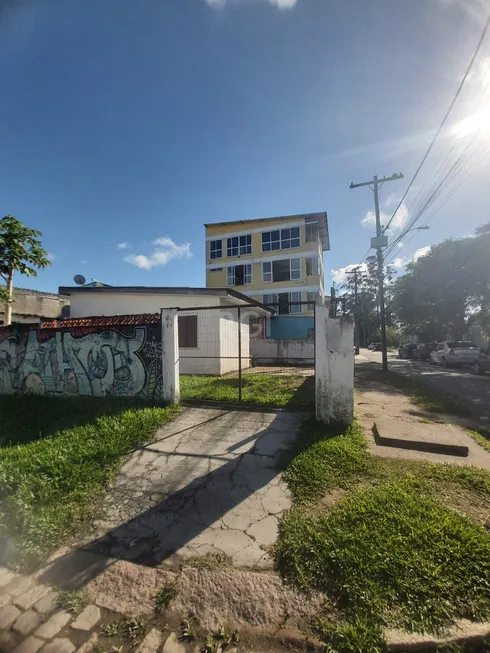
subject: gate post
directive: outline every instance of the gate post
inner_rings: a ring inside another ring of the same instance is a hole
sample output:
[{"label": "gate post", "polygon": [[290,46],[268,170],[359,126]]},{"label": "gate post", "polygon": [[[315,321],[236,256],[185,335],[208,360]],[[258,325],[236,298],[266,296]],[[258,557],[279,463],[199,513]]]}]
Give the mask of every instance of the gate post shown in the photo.
[{"label": "gate post", "polygon": [[161,309],[161,318],[162,334],[161,338],[162,346],[162,367],[163,389],[163,401],[170,404],[175,404],[179,402],[180,398],[179,346],[178,327],[178,308],[172,308],[170,309]]},{"label": "gate post", "polygon": [[354,321],[351,315],[334,318],[329,317],[329,309],[325,306],[317,306],[315,313],[315,396],[316,420],[324,422],[340,421],[350,425],[353,420],[354,402]]}]

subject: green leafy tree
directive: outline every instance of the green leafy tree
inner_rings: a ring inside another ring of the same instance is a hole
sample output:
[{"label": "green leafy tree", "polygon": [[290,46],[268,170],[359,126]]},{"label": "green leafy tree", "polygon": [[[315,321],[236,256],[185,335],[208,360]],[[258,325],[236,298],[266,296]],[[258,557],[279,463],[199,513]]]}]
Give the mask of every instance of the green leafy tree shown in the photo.
[{"label": "green leafy tree", "polygon": [[490,308],[490,224],[482,226],[473,238],[466,238],[457,240],[449,239],[433,247],[430,252],[415,263],[408,265],[406,273],[394,282],[393,299],[393,309],[399,322],[403,325],[405,332],[416,334],[423,340],[439,340],[449,337],[456,339],[461,339],[470,325],[481,317],[485,316]]},{"label": "green leafy tree", "polygon": [[41,232],[27,227],[13,216],[9,215],[0,220],[0,275],[6,283],[5,288],[0,288],[0,301],[5,304],[4,324],[11,324],[13,294],[13,285],[14,275],[16,271],[28,276],[37,276],[37,268],[46,268],[50,262],[40,240]]}]

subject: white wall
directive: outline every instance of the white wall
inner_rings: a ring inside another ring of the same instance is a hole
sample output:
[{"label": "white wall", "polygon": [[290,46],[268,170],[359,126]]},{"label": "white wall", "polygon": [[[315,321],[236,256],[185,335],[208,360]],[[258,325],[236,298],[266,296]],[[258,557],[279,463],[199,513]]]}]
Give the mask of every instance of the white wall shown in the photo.
[{"label": "white wall", "polygon": [[315,374],[316,420],[328,423],[332,421],[339,421],[349,424],[353,422],[354,394],[354,320],[351,315],[331,319],[328,315],[328,307],[317,306],[316,310],[315,323],[315,351],[316,357]]},{"label": "white wall", "polygon": [[71,294],[71,308],[70,313],[71,317],[81,317],[119,315],[150,313],[159,313],[161,308],[188,308],[221,305],[220,297],[200,295],[179,295],[155,293],[112,293],[104,291],[99,293],[85,292]]},{"label": "white wall", "polygon": [[179,348],[180,370],[180,374],[195,374],[220,375],[220,311],[211,309],[202,311],[187,311],[179,312],[177,316],[197,315],[197,348]]},{"label": "white wall", "polygon": [[285,338],[283,339],[275,339],[253,340],[250,343],[250,353],[253,359],[259,364],[272,364],[277,360],[278,363],[283,362],[295,363],[309,365],[314,363],[314,339],[305,339]]}]

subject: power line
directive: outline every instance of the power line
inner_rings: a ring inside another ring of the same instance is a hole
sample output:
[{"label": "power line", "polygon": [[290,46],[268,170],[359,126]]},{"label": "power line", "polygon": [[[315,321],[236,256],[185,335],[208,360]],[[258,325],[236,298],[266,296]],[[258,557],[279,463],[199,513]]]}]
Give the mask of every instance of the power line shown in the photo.
[{"label": "power line", "polygon": [[421,162],[418,167],[408,187],[395,210],[388,224],[384,229],[384,233],[388,229],[405,198],[410,190],[422,167],[429,155],[448,118],[460,94],[480,50],[481,46],[490,26],[490,14],[486,22],[475,51],[466,70],[465,74],[447,111]]}]

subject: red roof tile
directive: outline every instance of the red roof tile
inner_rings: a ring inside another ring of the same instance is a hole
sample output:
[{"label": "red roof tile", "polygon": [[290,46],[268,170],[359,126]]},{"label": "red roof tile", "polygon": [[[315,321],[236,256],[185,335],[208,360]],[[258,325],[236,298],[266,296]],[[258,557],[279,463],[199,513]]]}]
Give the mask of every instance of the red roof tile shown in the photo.
[{"label": "red roof tile", "polygon": [[160,315],[157,313],[153,314],[140,314],[128,315],[106,316],[98,316],[78,318],[69,318],[58,320],[44,321],[41,328],[72,328],[85,327],[108,326],[128,326],[138,325],[157,324],[160,319]]}]

